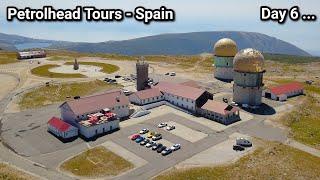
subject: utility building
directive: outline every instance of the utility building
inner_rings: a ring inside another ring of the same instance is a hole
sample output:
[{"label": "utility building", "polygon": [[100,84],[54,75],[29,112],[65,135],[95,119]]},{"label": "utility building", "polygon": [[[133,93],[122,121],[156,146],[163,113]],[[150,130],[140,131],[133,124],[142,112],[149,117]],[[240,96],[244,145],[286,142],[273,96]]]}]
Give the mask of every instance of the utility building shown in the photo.
[{"label": "utility building", "polygon": [[211,100],[208,100],[199,110],[198,108],[198,113],[204,117],[218,122],[227,125],[233,123],[240,120],[239,109],[239,108],[229,105],[225,103],[220,102]]},{"label": "utility building", "polygon": [[136,72],[137,78],[136,83],[137,91],[140,91],[146,89],[148,86],[148,74],[149,64],[147,62],[146,63],[142,57],[141,59],[137,61],[136,66]]},{"label": "utility building", "polygon": [[46,52],[44,50],[41,50],[37,51],[30,51],[18,52],[17,57],[17,58],[21,60],[26,59],[41,58],[45,58],[46,56]]},{"label": "utility building", "polygon": [[218,41],[214,46],[214,67],[215,65],[214,72],[214,77],[217,79],[228,81],[232,81],[233,79],[233,59],[234,57],[238,51],[236,43],[232,40],[227,38],[223,38]]},{"label": "utility building", "polygon": [[255,107],[261,105],[262,101],[261,102],[262,96],[262,87],[264,86],[263,81],[263,73],[265,72],[264,67],[264,58],[262,54],[257,50],[249,48],[250,49],[245,49],[238,52],[234,58],[233,64],[234,70],[234,74],[233,97],[233,101],[239,104],[245,104],[251,107]]},{"label": "utility building", "polygon": [[263,91],[263,96],[267,98],[274,99],[272,100],[284,101],[288,98],[294,96],[300,95],[303,94],[304,90],[304,88],[302,84],[298,82],[291,82],[293,83],[289,83],[273,87],[267,89]]}]

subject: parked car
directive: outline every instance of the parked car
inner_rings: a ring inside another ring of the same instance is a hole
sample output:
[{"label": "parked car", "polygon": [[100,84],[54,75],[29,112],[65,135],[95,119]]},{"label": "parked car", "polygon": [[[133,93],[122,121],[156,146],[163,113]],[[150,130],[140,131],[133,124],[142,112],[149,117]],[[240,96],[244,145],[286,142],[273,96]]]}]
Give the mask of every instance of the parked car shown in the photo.
[{"label": "parked car", "polygon": [[140,145],[144,145],[143,146],[150,142],[150,140],[148,139],[144,139],[141,143],[140,141]]},{"label": "parked car", "polygon": [[170,148],[167,148],[160,153],[164,156],[165,156],[173,152],[172,151]]},{"label": "parked car", "polygon": [[153,141],[156,141],[162,139],[162,135],[160,134],[155,134],[152,138]]},{"label": "parked car", "polygon": [[158,154],[159,153],[160,153],[168,147],[164,146],[163,146],[157,149]]},{"label": "parked car", "polygon": [[115,78],[121,78],[121,75],[115,75]]},{"label": "parked car", "polygon": [[238,106],[238,104],[236,102],[232,101],[230,105],[234,106]]},{"label": "parked car", "polygon": [[174,144],[170,149],[174,151],[175,151],[181,148],[181,145],[179,144]]},{"label": "parked car", "polygon": [[75,101],[76,100],[82,98],[79,96],[74,96]]},{"label": "parked car", "polygon": [[233,145],[233,150],[237,151],[241,151],[245,150],[245,148],[241,146],[237,145]]},{"label": "parked car", "polygon": [[236,141],[236,145],[238,145],[244,147],[252,147],[252,143],[248,140],[244,138],[238,138]]},{"label": "parked car", "polygon": [[132,94],[132,92],[128,90],[123,90],[123,93],[127,96]]},{"label": "parked car", "polygon": [[227,98],[223,98],[223,102],[228,103],[228,99]]},{"label": "parked car", "polygon": [[145,128],[143,129],[138,133],[142,134],[145,134],[149,132],[149,130]]},{"label": "parked car", "polygon": [[170,131],[175,129],[175,126],[173,125],[169,125],[171,126],[167,126],[166,129],[166,130]]},{"label": "parked car", "polygon": [[162,128],[167,126],[167,123],[160,123],[159,125],[158,123],[158,128]]},{"label": "parked car", "polygon": [[163,146],[160,142],[159,144],[156,144],[152,146],[152,150],[154,150],[154,151]]},{"label": "parked car", "polygon": [[135,140],[139,137],[141,136],[138,134],[133,134],[130,139],[133,140]]},{"label": "parked car", "polygon": [[176,76],[176,73],[174,72],[170,72],[170,76]]},{"label": "parked car", "polygon": [[157,144],[153,141],[151,141],[145,145],[147,146],[145,147],[149,148],[154,146],[155,145]]},{"label": "parked car", "polygon": [[147,138],[152,138],[156,133],[152,131],[149,131],[147,134]]},{"label": "parked car", "polygon": [[146,138],[139,136],[141,137],[139,137],[134,141],[137,143],[143,142],[142,141]]},{"label": "parked car", "polygon": [[164,74],[166,75],[170,75],[170,73],[168,72],[166,73]]}]

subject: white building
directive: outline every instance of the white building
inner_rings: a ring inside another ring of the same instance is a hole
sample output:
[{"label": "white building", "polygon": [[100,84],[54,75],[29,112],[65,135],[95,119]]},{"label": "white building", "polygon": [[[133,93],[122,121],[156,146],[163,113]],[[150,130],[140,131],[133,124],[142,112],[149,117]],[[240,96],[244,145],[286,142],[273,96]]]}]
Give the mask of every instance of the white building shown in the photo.
[{"label": "white building", "polygon": [[225,103],[220,102],[211,100],[208,100],[199,110],[198,108],[198,113],[204,117],[218,122],[227,125],[233,123],[240,120],[239,108],[229,105]]},{"label": "white building", "polygon": [[291,82],[293,83],[289,83],[269,88],[263,91],[262,96],[275,100],[281,101],[285,101],[288,98],[294,96],[300,95],[304,93],[304,88],[302,84],[297,82]]},{"label": "white building", "polygon": [[212,95],[206,91],[201,89],[181,84],[179,84],[168,82],[159,82],[154,88],[158,88],[163,95],[164,99],[174,105],[190,111],[194,113],[196,113],[197,108],[203,106],[201,105],[205,104],[208,99],[212,99]]},{"label": "white building", "polygon": [[78,136],[78,128],[75,127],[71,125],[56,117],[52,117],[48,122],[48,131],[52,133],[58,137],[65,139],[68,139],[73,138]]},{"label": "white building", "polygon": [[105,134],[105,133],[109,133],[115,130],[117,130],[121,127],[119,125],[120,121],[116,114],[107,111],[103,113],[97,113],[86,116],[89,118],[79,121],[78,124],[80,134],[84,136],[84,137],[88,139],[94,137]]},{"label": "white building", "polygon": [[136,92],[128,97],[131,103],[138,105],[144,105],[157,102],[164,100],[164,96],[163,95],[158,88],[151,88],[153,89],[148,89]]},{"label": "white building", "polygon": [[105,109],[110,109],[110,111],[116,114],[120,118],[124,118],[129,116],[129,100],[121,90],[111,90],[113,91],[108,91],[102,94],[85,97],[75,100],[68,101],[63,103],[60,107],[60,111],[62,119],[72,124],[77,124],[78,120],[83,120],[87,118],[87,115],[99,112]]},{"label": "white building", "polygon": [[29,59],[38,58],[42,58],[46,57],[46,52],[44,50],[40,50],[38,51],[32,51],[18,52],[17,57],[17,58],[22,60],[23,59]]}]

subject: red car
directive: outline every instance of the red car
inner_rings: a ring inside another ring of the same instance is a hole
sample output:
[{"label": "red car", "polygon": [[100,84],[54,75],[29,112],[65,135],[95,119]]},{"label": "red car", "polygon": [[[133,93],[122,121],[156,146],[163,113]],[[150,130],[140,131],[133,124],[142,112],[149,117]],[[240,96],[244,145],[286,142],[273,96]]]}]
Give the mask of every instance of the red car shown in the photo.
[{"label": "red car", "polygon": [[138,134],[133,134],[130,139],[133,140],[135,140],[141,136]]}]

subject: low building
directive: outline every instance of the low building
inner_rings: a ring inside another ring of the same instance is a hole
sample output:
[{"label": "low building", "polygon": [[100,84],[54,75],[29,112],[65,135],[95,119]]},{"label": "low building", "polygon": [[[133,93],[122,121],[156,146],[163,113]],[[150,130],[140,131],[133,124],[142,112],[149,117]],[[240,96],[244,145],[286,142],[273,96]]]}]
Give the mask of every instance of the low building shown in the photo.
[{"label": "low building", "polygon": [[153,89],[148,89],[140,91],[138,91],[129,96],[129,99],[132,104],[140,105],[144,105],[157,102],[164,100],[164,96],[163,95],[158,88],[151,88]]},{"label": "low building", "polygon": [[302,84],[298,82],[291,82],[293,83],[289,83],[273,87],[267,89],[263,91],[262,95],[267,98],[268,98],[279,101],[283,101],[287,100],[287,98],[294,96],[300,95],[304,93],[304,88]]},{"label": "low building", "polygon": [[48,122],[48,131],[52,133],[58,137],[65,139],[70,139],[78,136],[78,128],[75,127],[71,125],[56,117],[52,117]]},{"label": "low building", "polygon": [[220,102],[211,100],[209,100],[199,109],[198,110],[198,114],[202,115],[202,116],[220,123],[227,125],[235,122],[240,120],[239,108],[229,105],[225,103]]},{"label": "low building", "polygon": [[155,86],[152,88],[158,88],[163,95],[164,99],[174,105],[192,112],[196,113],[197,108],[201,107],[202,105],[206,103],[208,99],[213,99],[213,95],[206,91],[201,89],[181,84],[179,84],[168,82],[160,82]]},{"label": "low building", "polygon": [[45,58],[46,56],[46,52],[44,50],[40,50],[38,51],[30,51],[18,52],[17,58],[21,60],[24,59],[42,58]]},{"label": "low building", "polygon": [[81,135],[88,139],[94,137],[105,134],[105,133],[109,133],[120,128],[120,124],[119,126],[120,121],[116,114],[112,113],[109,109],[106,109],[101,112],[92,114],[89,114],[85,119],[78,122],[79,131]]},{"label": "low building", "polygon": [[88,115],[100,112],[104,109],[110,109],[110,111],[116,114],[120,119],[125,118],[129,116],[129,100],[127,96],[120,90],[112,90],[101,94],[85,97],[78,99],[65,102],[59,106],[62,119],[72,124],[72,125],[76,125],[80,121],[86,119]]}]

